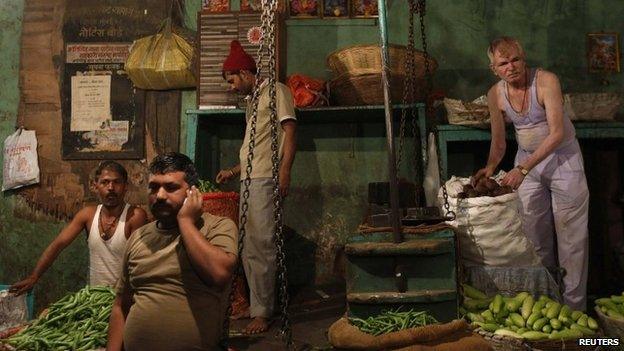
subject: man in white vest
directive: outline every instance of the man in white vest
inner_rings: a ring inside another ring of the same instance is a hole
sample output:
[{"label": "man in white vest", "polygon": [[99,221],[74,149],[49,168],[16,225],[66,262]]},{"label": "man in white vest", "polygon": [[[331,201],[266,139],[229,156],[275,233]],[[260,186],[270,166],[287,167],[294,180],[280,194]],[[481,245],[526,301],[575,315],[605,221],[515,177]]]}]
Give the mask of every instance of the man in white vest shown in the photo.
[{"label": "man in white vest", "polygon": [[58,255],[79,236],[81,232],[86,231],[90,257],[89,274],[89,284],[93,286],[98,285],[113,286],[118,279],[121,268],[121,263],[127,240],[132,232],[145,224],[147,217],[146,213],[143,209],[125,203],[124,198],[127,190],[128,180],[127,172],[122,165],[114,161],[102,161],[96,170],[93,186],[102,204],[86,206],[77,213],[70,222],[48,246],[39,259],[35,267],[29,276],[10,287],[10,292],[19,295],[31,290],[46,270],[51,266]]}]

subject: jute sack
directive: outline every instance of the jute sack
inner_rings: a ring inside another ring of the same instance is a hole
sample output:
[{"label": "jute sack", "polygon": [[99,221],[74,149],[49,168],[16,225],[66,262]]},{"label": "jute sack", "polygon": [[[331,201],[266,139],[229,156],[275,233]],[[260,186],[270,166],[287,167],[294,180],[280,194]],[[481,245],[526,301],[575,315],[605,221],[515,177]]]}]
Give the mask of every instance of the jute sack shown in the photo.
[{"label": "jute sack", "polygon": [[[471,179],[452,176],[446,184],[450,209],[456,213],[456,219],[446,223],[456,228],[459,242],[462,263],[466,266],[496,266],[503,267],[536,266],[541,265],[541,261],[537,255],[533,245],[523,232],[520,211],[520,204],[518,196],[515,192],[495,197],[486,196],[462,199],[458,198],[458,193],[462,191],[463,185],[468,184]],[[438,194],[439,203],[443,204],[441,188]]]},{"label": "jute sack", "polygon": [[414,351],[487,351],[492,350],[488,343],[481,337],[472,335],[468,330],[468,324],[463,320],[455,320],[449,323],[432,325],[416,328],[407,329],[377,336],[365,333],[349,323],[348,319],[343,317],[330,326],[328,333],[328,338],[333,347],[342,349],[353,350],[391,350]]}]

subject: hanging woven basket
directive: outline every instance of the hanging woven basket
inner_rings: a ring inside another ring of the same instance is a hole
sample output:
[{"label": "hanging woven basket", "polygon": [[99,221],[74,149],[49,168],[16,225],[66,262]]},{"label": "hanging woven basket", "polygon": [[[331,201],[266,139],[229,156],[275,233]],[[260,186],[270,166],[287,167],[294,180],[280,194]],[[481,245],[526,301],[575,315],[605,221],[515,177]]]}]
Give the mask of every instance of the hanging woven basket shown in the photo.
[{"label": "hanging woven basket", "polygon": [[[340,49],[329,54],[327,58],[327,64],[332,71],[335,77],[343,75],[356,76],[374,74],[381,74],[382,68],[381,49],[379,45],[357,45]],[[405,75],[406,61],[408,57],[408,51],[406,46],[396,45],[389,45],[388,49],[389,59],[389,67],[391,75]],[[425,78],[425,59],[422,51],[416,50],[414,54],[415,68],[415,79]],[[430,55],[429,60],[429,68],[432,73],[437,69],[437,63]]]},{"label": "hanging woven basket", "polygon": [[[329,82],[330,95],[334,105],[348,106],[357,105],[382,105],[384,101],[384,93],[382,83],[382,67],[381,50],[378,45],[359,45],[340,49],[330,54],[327,59],[327,64],[333,72],[335,77]],[[414,55],[415,66],[414,68],[415,88],[414,98],[404,101],[404,87],[406,76],[406,61],[408,57],[408,49],[404,46],[390,45],[388,50],[389,56],[390,86],[391,100],[394,104],[403,102],[410,103],[424,100],[425,91],[425,60],[422,52],[416,51]],[[438,66],[435,60],[429,57],[429,69],[432,74]]]}]

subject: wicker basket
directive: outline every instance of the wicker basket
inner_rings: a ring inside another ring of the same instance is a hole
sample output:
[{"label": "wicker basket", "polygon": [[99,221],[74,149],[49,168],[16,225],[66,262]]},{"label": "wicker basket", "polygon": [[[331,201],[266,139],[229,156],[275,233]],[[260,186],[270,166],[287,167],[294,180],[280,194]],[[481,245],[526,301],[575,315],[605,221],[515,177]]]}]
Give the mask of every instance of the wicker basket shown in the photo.
[{"label": "wicker basket", "polygon": [[[578,339],[562,340],[549,340],[533,341],[521,340],[501,335],[497,335],[479,328],[472,331],[481,336],[488,341],[495,351],[594,351],[597,346],[592,346],[578,345]],[[584,336],[584,338],[589,338],[591,337]]]},{"label": "wicker basket", "polygon": [[[327,58],[327,64],[333,72],[335,76],[347,75],[352,76],[375,74],[379,74],[382,69],[380,45],[358,45],[340,49],[329,54]],[[390,45],[388,50],[389,54],[390,74],[395,75],[401,75],[405,73],[405,63],[407,59],[407,47],[398,45]],[[415,51],[415,74],[417,78],[422,78],[425,74],[425,60],[422,51]],[[437,67],[437,63],[433,58],[429,57],[430,71],[434,72]]]},{"label": "wicker basket", "polygon": [[203,212],[207,212],[214,215],[230,218],[238,225],[239,202],[238,204],[239,194],[235,192],[212,192],[203,194],[203,199],[202,208]]},{"label": "wicker basket", "polygon": [[599,318],[601,326],[605,333],[608,337],[619,338],[620,340],[624,339],[624,321],[613,318],[604,314],[596,305],[595,310]]},{"label": "wicker basket", "polygon": [[[527,342],[527,343],[531,348],[531,350],[538,351],[595,351],[597,347],[595,346],[578,345],[578,339],[571,339],[567,340],[547,340]],[[586,339],[594,337],[587,336],[582,337]]]},{"label": "wicker basket", "polygon": [[[228,218],[232,220],[238,225],[239,215],[239,194],[235,192],[213,192],[201,194],[203,200],[202,207],[203,212],[207,212],[214,215]],[[243,273],[239,271],[233,282],[232,288],[233,292],[231,296],[231,315],[236,316],[248,311],[249,307],[249,300],[247,294],[247,282]]]},{"label": "wicker basket", "polygon": [[[382,82],[381,73],[371,74],[355,76],[344,75],[334,79],[329,84],[332,104],[342,106],[365,105],[382,105],[384,102],[384,95],[382,87]],[[391,102],[396,103],[403,102],[404,82],[404,75],[393,75],[390,79],[390,84]],[[416,85],[415,100],[421,102],[424,98],[424,80],[417,80]],[[414,101],[405,101],[410,103]]]},{"label": "wicker basket", "polygon": [[472,331],[477,334],[484,338],[492,347],[496,351],[529,351],[532,349],[522,340],[500,335],[496,335],[490,332],[484,330],[480,328],[478,328]]}]

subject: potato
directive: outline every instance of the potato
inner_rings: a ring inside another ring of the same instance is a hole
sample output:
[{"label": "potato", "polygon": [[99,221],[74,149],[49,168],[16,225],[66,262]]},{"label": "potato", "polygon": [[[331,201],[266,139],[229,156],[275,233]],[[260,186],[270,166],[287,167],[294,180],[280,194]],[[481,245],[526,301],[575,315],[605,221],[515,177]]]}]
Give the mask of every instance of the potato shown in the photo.
[{"label": "potato", "polygon": [[476,191],[478,197],[479,196],[484,196],[488,194],[489,190],[486,186],[484,182],[480,182],[475,186],[474,190]]},{"label": "potato", "polygon": [[466,192],[468,198],[480,197],[478,196],[480,196],[476,190],[475,189],[471,189]]},{"label": "potato", "polygon": [[498,183],[494,180],[490,178],[486,178],[484,182],[484,185],[491,191],[496,189],[500,187]]},{"label": "potato", "polygon": [[467,184],[463,186],[463,192],[466,192],[470,190],[474,190],[473,186],[471,184]]},{"label": "potato", "polygon": [[508,194],[513,192],[513,189],[509,186],[503,186],[500,188],[504,190],[504,193],[502,194]]},{"label": "potato", "polygon": [[490,196],[495,197],[507,194],[507,193],[503,187],[500,187],[496,189],[491,191],[490,194]]}]

